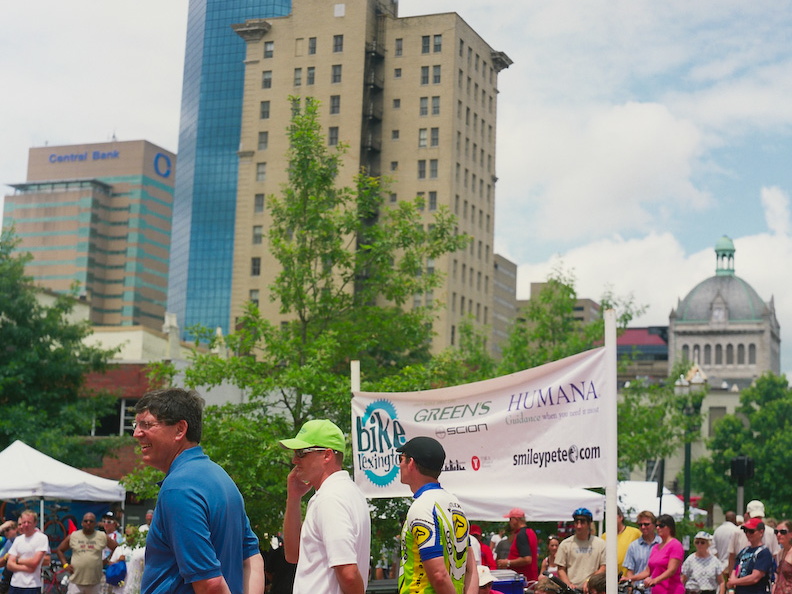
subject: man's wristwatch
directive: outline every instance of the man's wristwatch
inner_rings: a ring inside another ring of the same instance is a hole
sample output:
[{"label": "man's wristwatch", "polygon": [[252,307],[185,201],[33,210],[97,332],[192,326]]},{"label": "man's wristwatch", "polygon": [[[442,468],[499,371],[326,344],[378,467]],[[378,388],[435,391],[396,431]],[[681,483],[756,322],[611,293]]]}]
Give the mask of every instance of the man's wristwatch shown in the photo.
[{"label": "man's wristwatch", "polygon": [[507,567],[509,567],[510,569],[511,565],[511,560],[507,560]]}]

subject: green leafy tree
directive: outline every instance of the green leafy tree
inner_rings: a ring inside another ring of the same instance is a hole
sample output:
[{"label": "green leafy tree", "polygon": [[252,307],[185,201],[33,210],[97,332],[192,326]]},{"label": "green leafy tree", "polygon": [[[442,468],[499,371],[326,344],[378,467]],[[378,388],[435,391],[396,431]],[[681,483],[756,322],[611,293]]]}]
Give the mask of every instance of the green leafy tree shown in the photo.
[{"label": "green leafy tree", "polygon": [[[363,377],[370,380],[385,377],[403,367],[429,361],[434,307],[404,308],[414,294],[427,294],[442,283],[439,273],[428,268],[427,262],[466,247],[469,237],[455,234],[456,219],[443,207],[427,222],[420,197],[387,208],[383,201],[387,181],[361,173],[355,176],[351,186],[339,187],[338,178],[345,147],[328,148],[318,121],[319,104],[314,99],[293,100],[293,116],[287,131],[290,142],[288,181],[281,196],[269,196],[267,202],[272,221],[267,237],[271,253],[281,270],[269,290],[269,297],[290,321],[281,325],[262,318],[256,305],[248,303],[235,331],[219,339],[209,328],[192,329],[203,349],[193,350],[191,366],[186,370],[185,383],[192,387],[229,383],[244,389],[249,404],[207,408],[203,444],[207,453],[227,470],[244,494],[249,515],[260,537],[280,530],[287,473],[291,466],[289,457],[278,445],[278,440],[295,434],[305,420],[330,417],[346,432],[350,431],[349,360],[360,359]],[[173,379],[173,368],[161,366],[153,370],[159,383],[166,384]],[[256,444],[255,456],[250,455],[251,442]]]},{"label": "green leafy tree", "polygon": [[737,484],[730,477],[730,465],[733,458],[742,455],[750,457],[754,460],[755,476],[745,482],[745,500],[758,499],[764,502],[767,512],[777,518],[792,516],[792,487],[783,478],[783,472],[792,466],[792,390],[785,376],[778,376],[768,372],[757,379],[752,386],[743,390],[740,396],[740,404],[735,414],[723,417],[714,425],[714,434],[708,441],[710,456],[696,460],[693,465],[693,485],[695,490],[703,494],[704,504],[715,503],[726,509],[733,509],[736,499]]},{"label": "green leafy tree", "polygon": [[662,384],[648,384],[641,380],[631,381],[630,385],[622,388],[618,405],[618,462],[621,469],[630,469],[642,465],[648,460],[665,458],[676,452],[680,446],[698,440],[702,420],[701,405],[707,393],[706,389],[680,394],[675,391],[676,380],[689,372],[690,364],[680,364],[675,366],[666,382]]},{"label": "green leafy tree", "polygon": [[0,233],[0,408],[0,449],[18,439],[56,458],[78,466],[94,465],[97,458],[118,445],[118,439],[86,441],[83,436],[89,435],[93,421],[111,412],[115,403],[112,396],[89,393],[85,386],[86,373],[106,371],[112,351],[86,346],[83,341],[92,331],[89,323],[69,321],[76,302],[74,295],[58,295],[50,306],[41,299],[42,292],[25,273],[25,266],[32,256],[15,251],[19,242],[9,227]]}]

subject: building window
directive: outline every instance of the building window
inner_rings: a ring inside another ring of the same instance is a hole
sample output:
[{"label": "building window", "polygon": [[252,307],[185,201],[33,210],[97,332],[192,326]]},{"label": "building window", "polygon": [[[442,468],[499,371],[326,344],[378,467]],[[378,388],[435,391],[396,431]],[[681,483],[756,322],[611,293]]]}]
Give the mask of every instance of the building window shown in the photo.
[{"label": "building window", "polygon": [[266,150],[268,147],[268,131],[259,131],[258,134],[258,150]]},{"label": "building window", "polygon": [[339,128],[336,126],[328,128],[328,145],[333,146],[337,145],[339,141]]},{"label": "building window", "polygon": [[430,162],[430,173],[429,177],[432,178],[437,178],[438,176],[438,159],[431,159]]},{"label": "building window", "polygon": [[390,170],[393,171],[397,171],[398,169],[398,161],[391,161],[390,164]]},{"label": "building window", "polygon": [[745,345],[743,344],[739,344],[737,350],[737,364],[740,365],[744,365],[745,363]]},{"label": "building window", "polygon": [[262,88],[267,89],[271,88],[272,84],[272,71],[262,71]]},{"label": "building window", "polygon": [[301,86],[302,84],[302,68],[295,68],[294,71],[294,86]]},{"label": "building window", "polygon": [[315,81],[315,67],[307,67],[306,78],[306,85],[314,85]]},{"label": "building window", "polygon": [[433,84],[440,84],[441,80],[441,66],[439,65],[435,65],[432,67],[433,71],[433,76],[432,80]]},{"label": "building window", "polygon": [[249,292],[249,301],[258,308],[258,304],[259,306],[260,293],[258,289],[251,289]]},{"label": "building window", "polygon": [[429,211],[433,211],[437,210],[437,192],[435,191],[430,191],[429,194]]},{"label": "building window", "polygon": [[255,245],[261,244],[263,235],[263,227],[260,225],[254,225],[252,231],[252,243]]},{"label": "building window", "polygon": [[252,257],[251,260],[251,276],[260,276],[261,272],[261,257]]},{"label": "building window", "polygon": [[399,79],[402,77],[402,69],[400,68],[395,68],[394,71],[394,78]]},{"label": "building window", "polygon": [[422,66],[421,68],[420,83],[421,85],[425,85],[429,84],[429,67],[427,66]]},{"label": "building window", "polygon": [[403,52],[403,40],[402,38],[398,38],[396,39],[395,40],[395,56],[402,56]]},{"label": "building window", "polygon": [[419,160],[418,163],[418,179],[425,179],[426,177],[426,160]]},{"label": "building window", "polygon": [[331,83],[340,83],[342,79],[342,65],[333,65],[332,68]]},{"label": "building window", "polygon": [[722,365],[723,363],[723,350],[722,345],[716,345],[715,350],[715,365]]},{"label": "building window", "polygon": [[435,147],[439,146],[439,128],[436,127],[432,128],[431,127],[430,146]]},{"label": "building window", "polygon": [[265,194],[255,194],[254,199],[254,213],[263,213],[265,206]]},{"label": "building window", "polygon": [[748,353],[748,364],[751,365],[755,365],[757,360],[756,353],[756,345],[754,344],[749,344]]},{"label": "building window", "polygon": [[308,53],[309,55],[316,54],[317,50],[317,38],[315,37],[310,37],[308,41]]},{"label": "building window", "polygon": [[393,108],[395,109],[399,109],[400,107],[400,99],[398,98],[394,98],[392,104]]},{"label": "building window", "polygon": [[421,97],[419,100],[419,115],[422,116],[427,116],[428,114],[428,97]]},{"label": "building window", "polygon": [[418,148],[427,148],[427,130],[428,129],[424,128],[419,129],[418,142]]},{"label": "building window", "polygon": [[439,115],[440,113],[440,97],[438,96],[433,96],[432,99],[432,115]]},{"label": "building window", "polygon": [[392,203],[396,203],[398,199],[397,194],[395,193],[391,193],[390,196],[390,202]]},{"label": "building window", "polygon": [[459,57],[463,57],[464,49],[464,42],[461,38],[459,41]]},{"label": "building window", "polygon": [[270,115],[270,101],[262,101],[260,104],[260,119],[269,119]]},{"label": "building window", "polygon": [[273,58],[274,52],[274,42],[272,41],[266,41],[264,44],[264,58],[266,59]]},{"label": "building window", "polygon": [[330,98],[330,108],[329,110],[330,114],[340,114],[340,105],[341,99],[340,95],[332,95]]},{"label": "building window", "polygon": [[433,50],[436,54],[437,53],[442,51],[442,34],[436,34],[433,38]]},{"label": "building window", "polygon": [[343,35],[333,35],[333,52],[338,53],[343,51],[343,42],[344,40]]},{"label": "building window", "polygon": [[256,182],[262,182],[266,181],[266,172],[267,166],[266,162],[256,163]]},{"label": "building window", "polygon": [[712,363],[712,349],[711,345],[707,344],[704,348],[704,362],[703,360],[704,365],[711,365]]},{"label": "building window", "polygon": [[392,137],[391,135],[392,140],[399,140],[400,135],[400,131],[397,129],[393,130],[392,131]]},{"label": "building window", "polygon": [[733,365],[734,363],[734,348],[732,344],[728,344],[726,350],[726,364],[729,365]]},{"label": "building window", "polygon": [[430,49],[431,39],[429,35],[424,35],[426,36],[422,36],[422,40],[421,41],[422,43],[421,48],[422,46],[421,52],[422,54],[426,54],[430,53]]}]

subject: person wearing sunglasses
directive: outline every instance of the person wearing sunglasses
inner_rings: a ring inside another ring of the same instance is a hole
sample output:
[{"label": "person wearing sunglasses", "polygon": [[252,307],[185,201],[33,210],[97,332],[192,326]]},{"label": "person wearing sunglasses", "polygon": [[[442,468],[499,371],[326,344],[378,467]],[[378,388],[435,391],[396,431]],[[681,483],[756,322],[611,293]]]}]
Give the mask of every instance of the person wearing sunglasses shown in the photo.
[{"label": "person wearing sunglasses", "polygon": [[720,560],[708,551],[713,537],[705,531],[699,531],[694,538],[695,552],[686,558],[682,566],[682,580],[687,594],[724,594],[724,581],[722,571],[723,566]]},{"label": "person wearing sunglasses", "polygon": [[662,541],[655,530],[656,519],[655,514],[648,510],[644,510],[637,515],[637,524],[641,533],[641,537],[631,542],[627,550],[623,564],[625,568],[624,578],[629,579],[634,575],[643,572],[647,567],[649,556],[653,547]]},{"label": "person wearing sunglasses", "polygon": [[681,580],[681,566],[684,555],[684,550],[679,540],[675,539],[675,521],[669,514],[662,514],[657,518],[656,527],[661,542],[652,547],[646,570],[630,577],[631,581],[644,581],[644,586],[652,588],[652,594],[684,594],[685,588]]},{"label": "person wearing sunglasses", "polygon": [[778,565],[774,590],[774,594],[792,594],[792,522],[789,520],[783,520],[777,524],[774,532],[781,550],[778,555]]},{"label": "person wearing sunglasses", "polygon": [[[287,500],[284,518],[283,537],[286,562],[297,564],[293,589],[294,593],[327,594],[356,593],[363,594],[369,578],[371,527],[367,500],[342,465],[346,442],[343,431],[328,419],[306,421],[294,438],[281,440],[279,445],[291,451],[293,468],[287,477]],[[304,521],[301,512],[301,500],[312,488],[316,491],[308,501]]]},{"label": "person wearing sunglasses", "polygon": [[177,388],[167,388],[146,393],[136,404],[133,437],[138,443],[144,463],[165,473],[158,496],[153,519],[147,538],[145,567],[141,583],[141,594],[176,594],[196,592],[262,592],[264,588],[264,567],[258,540],[250,525],[241,493],[226,471],[207,456],[200,447],[204,401],[196,391]]},{"label": "person wearing sunglasses", "polygon": [[772,554],[763,543],[765,527],[761,517],[750,517],[741,527],[750,545],[737,552],[734,571],[730,576],[726,584],[727,588],[734,588],[736,594],[764,594],[770,591],[771,578],[774,574],[774,560]]}]

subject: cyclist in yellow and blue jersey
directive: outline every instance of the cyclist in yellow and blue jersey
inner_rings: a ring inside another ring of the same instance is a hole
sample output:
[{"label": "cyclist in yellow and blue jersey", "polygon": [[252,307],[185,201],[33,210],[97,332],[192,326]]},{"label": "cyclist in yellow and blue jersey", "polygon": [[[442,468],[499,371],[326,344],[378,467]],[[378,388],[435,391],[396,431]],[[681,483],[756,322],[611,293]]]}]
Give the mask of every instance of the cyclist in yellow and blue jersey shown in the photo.
[{"label": "cyclist in yellow and blue jersey", "polygon": [[400,453],[400,481],[410,487],[414,498],[402,531],[402,554],[399,576],[399,594],[473,594],[478,592],[478,576],[475,560],[469,546],[469,523],[461,506],[455,496],[443,490],[437,480],[445,463],[445,453],[440,443],[430,437],[415,437],[396,450]]}]

